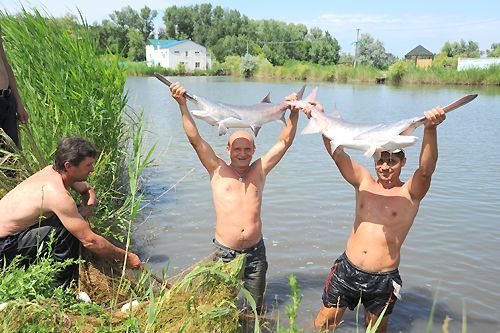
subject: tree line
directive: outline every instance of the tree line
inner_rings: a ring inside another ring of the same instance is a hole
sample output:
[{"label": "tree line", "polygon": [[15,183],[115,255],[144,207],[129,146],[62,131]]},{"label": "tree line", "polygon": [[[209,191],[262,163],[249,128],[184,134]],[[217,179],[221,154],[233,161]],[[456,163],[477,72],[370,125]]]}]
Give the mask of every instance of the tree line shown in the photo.
[{"label": "tree line", "polygon": [[[342,53],[339,43],[329,32],[316,27],[308,29],[304,24],[287,23],[271,19],[261,20],[253,20],[233,9],[224,9],[220,6],[213,7],[210,3],[187,6],[172,6],[165,9],[162,17],[164,26],[155,28],[153,21],[158,15],[158,11],[145,6],[137,11],[129,6],[114,11],[100,23],[94,23],[91,27],[97,41],[99,50],[103,54],[109,52],[120,55],[132,61],[145,61],[145,47],[151,38],[180,40],[187,39],[206,46],[216,61],[223,62],[227,56],[264,56],[272,65],[281,65],[290,60],[303,61],[321,65],[334,65],[340,63],[353,63],[354,55]],[[382,42],[365,33],[361,35],[357,43],[356,63],[370,65],[380,69],[386,69],[399,59],[386,51]],[[479,57],[483,54],[493,57],[500,57],[500,43],[493,43],[490,50],[481,51],[477,42],[461,40],[457,42],[445,42],[439,55],[443,58],[450,57]],[[63,21],[77,23],[76,17],[67,16]]]}]

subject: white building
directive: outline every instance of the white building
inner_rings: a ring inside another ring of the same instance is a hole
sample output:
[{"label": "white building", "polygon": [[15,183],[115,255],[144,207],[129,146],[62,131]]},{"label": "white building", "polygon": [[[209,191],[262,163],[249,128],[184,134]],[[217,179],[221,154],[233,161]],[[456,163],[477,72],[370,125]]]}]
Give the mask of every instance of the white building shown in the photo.
[{"label": "white building", "polygon": [[500,66],[500,58],[459,58],[458,60],[457,71],[475,68],[476,69],[485,69],[490,67],[491,66],[495,65]]},{"label": "white building", "polygon": [[146,45],[146,63],[150,66],[157,65],[166,68],[176,69],[179,64],[184,64],[187,71],[192,71],[196,69],[203,70],[210,68],[211,64],[211,58],[205,47],[190,40],[172,40],[150,39],[150,45]]}]

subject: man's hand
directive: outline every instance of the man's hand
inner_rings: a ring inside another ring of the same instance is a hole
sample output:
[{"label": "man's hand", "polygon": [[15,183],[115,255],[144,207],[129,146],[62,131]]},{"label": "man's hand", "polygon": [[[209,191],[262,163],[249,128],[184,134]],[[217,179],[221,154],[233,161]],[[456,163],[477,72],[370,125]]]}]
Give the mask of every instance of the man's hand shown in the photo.
[{"label": "man's hand", "polygon": [[[297,93],[293,93],[285,97],[285,101],[297,101]],[[289,107],[292,113],[293,112],[298,112],[300,109],[298,107],[291,105]]]},{"label": "man's hand", "polygon": [[137,255],[131,252],[128,252],[127,257],[126,267],[129,269],[132,269],[137,270],[142,268],[143,267],[143,263],[142,262]]},{"label": "man's hand", "polygon": [[318,101],[309,101],[309,106],[303,109],[303,111],[306,115],[308,119],[310,119],[312,110],[316,110],[320,112],[324,112],[324,108],[320,102]]},{"label": "man's hand", "polygon": [[179,82],[175,82],[170,86],[171,96],[176,100],[179,105],[186,105],[186,99],[184,95],[186,91],[186,89],[181,86]]},{"label": "man's hand", "polygon": [[72,188],[76,191],[81,194],[81,206],[78,207],[78,211],[82,217],[87,218],[93,214],[93,210],[95,206],[96,201],[96,197],[94,189],[86,182],[77,182],[72,185]]},{"label": "man's hand", "polygon": [[444,111],[440,106],[437,106],[431,110],[424,112],[426,119],[425,125],[424,125],[427,130],[427,128],[431,129],[435,128],[446,119],[446,115]]},{"label": "man's hand", "polygon": [[29,116],[25,109],[23,104],[19,102],[17,102],[17,113],[19,121],[24,124],[27,124]]}]

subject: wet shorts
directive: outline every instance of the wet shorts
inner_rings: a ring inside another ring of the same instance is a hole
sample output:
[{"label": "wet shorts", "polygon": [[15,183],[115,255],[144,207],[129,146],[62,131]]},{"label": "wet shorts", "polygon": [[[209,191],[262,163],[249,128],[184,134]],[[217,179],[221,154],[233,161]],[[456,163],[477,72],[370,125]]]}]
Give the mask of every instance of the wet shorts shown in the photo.
[{"label": "wet shorts", "polygon": [[399,290],[402,284],[398,269],[387,272],[367,272],[352,264],[344,253],[336,260],[326,281],[325,287],[322,298],[325,307],[348,307],[351,311],[357,306],[360,301],[368,312],[372,314],[379,315],[387,304],[387,309],[384,316],[391,314],[397,298],[399,298]]}]

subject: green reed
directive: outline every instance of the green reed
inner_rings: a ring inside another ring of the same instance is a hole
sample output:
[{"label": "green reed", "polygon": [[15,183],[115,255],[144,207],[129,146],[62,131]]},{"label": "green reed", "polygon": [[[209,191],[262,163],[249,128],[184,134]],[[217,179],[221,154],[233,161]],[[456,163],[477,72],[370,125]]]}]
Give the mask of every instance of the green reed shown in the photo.
[{"label": "green reed", "polygon": [[[15,17],[0,11],[0,22],[4,36],[4,47],[13,69],[23,102],[30,117],[29,122],[22,134],[23,154],[33,170],[38,170],[45,164],[50,164],[57,144],[62,137],[70,135],[80,135],[92,141],[100,152],[90,181],[95,187],[99,203],[93,222],[98,231],[108,235],[120,236],[126,228],[126,220],[116,220],[116,208],[121,206],[126,197],[127,186],[122,186],[128,179],[124,166],[130,150],[129,143],[141,118],[126,110],[127,96],[124,90],[126,75],[124,66],[119,62],[118,57],[100,57],[97,52],[95,40],[85,22],[73,26],[70,30],[53,19],[43,17],[36,9],[29,11],[24,10]],[[30,141],[37,142],[34,146]]]}]

